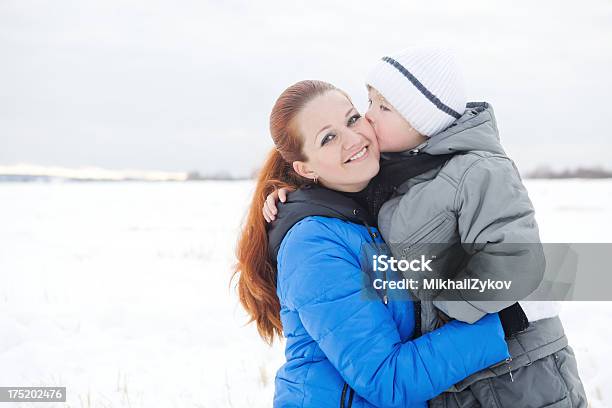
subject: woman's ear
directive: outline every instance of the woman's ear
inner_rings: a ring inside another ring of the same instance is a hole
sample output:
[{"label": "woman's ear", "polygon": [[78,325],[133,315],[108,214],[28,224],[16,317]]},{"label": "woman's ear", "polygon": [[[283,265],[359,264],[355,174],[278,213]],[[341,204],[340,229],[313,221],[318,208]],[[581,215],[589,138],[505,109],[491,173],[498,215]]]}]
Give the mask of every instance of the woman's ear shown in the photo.
[{"label": "woman's ear", "polygon": [[292,164],[294,171],[304,178],[311,179],[313,180],[317,178],[317,174],[310,167],[306,162],[300,161],[294,161]]}]

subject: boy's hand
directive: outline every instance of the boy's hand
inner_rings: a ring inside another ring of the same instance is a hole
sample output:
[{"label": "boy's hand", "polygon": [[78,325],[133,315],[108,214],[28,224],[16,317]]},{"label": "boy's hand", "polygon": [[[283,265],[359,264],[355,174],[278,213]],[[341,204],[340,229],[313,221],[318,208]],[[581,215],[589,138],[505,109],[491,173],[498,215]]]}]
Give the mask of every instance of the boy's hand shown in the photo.
[{"label": "boy's hand", "polygon": [[264,203],[262,210],[264,217],[268,223],[272,222],[275,218],[278,211],[276,205],[277,201],[286,202],[288,192],[296,191],[294,189],[286,188],[281,188],[270,193],[267,197]]}]

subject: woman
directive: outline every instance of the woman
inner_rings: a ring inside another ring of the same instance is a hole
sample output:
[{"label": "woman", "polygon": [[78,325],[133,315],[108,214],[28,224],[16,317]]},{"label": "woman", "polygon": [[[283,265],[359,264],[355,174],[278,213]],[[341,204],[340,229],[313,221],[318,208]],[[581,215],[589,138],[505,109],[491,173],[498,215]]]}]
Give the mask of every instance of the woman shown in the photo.
[{"label": "woman", "polygon": [[[317,81],[302,81],[285,90],[274,106],[270,121],[271,132],[276,148],[269,156],[259,175],[253,200],[237,248],[237,267],[240,301],[256,323],[261,336],[270,343],[277,334],[286,336],[286,362],[277,372],[274,407],[392,407],[425,406],[427,401],[473,373],[506,359],[509,355],[499,317],[495,314],[486,316],[473,326],[453,321],[435,331],[413,340],[416,328],[414,306],[410,301],[389,299],[386,293],[377,293],[367,279],[369,264],[363,257],[362,248],[382,242],[376,229],[369,226],[367,212],[352,200],[354,194],[364,189],[379,170],[379,152],[373,129],[356,111],[347,95],[329,84]],[[261,209],[267,195],[278,186],[301,187],[281,209],[272,228],[268,232]]]}]

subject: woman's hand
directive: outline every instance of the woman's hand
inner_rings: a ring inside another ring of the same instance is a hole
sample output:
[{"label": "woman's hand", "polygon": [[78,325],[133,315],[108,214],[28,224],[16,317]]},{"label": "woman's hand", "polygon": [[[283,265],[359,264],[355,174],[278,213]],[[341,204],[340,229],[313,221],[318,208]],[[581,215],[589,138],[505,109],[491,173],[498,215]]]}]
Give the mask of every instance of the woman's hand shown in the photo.
[{"label": "woman's hand", "polygon": [[268,223],[274,221],[278,211],[276,205],[277,201],[286,202],[287,196],[289,192],[295,191],[296,190],[284,187],[274,191],[268,195],[263,205],[262,210],[264,217]]}]

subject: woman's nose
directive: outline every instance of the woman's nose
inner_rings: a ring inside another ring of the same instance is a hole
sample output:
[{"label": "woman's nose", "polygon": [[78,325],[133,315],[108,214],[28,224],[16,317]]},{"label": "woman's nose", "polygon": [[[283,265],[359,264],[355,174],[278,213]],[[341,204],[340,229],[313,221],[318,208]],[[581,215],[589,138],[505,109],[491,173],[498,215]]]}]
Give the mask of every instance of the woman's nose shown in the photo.
[{"label": "woman's nose", "polygon": [[345,150],[350,150],[354,148],[354,147],[362,142],[362,136],[356,132],[351,130],[350,130],[343,134],[343,146]]}]

